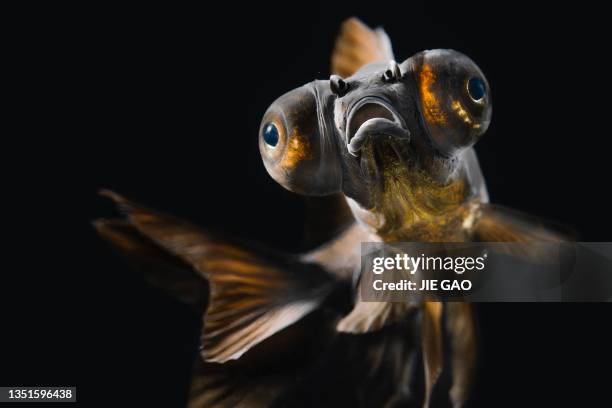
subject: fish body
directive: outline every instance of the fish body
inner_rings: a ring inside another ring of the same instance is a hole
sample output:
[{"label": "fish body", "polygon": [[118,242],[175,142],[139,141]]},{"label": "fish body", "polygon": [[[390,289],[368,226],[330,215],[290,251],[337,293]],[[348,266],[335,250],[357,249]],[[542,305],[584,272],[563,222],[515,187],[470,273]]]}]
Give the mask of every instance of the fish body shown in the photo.
[{"label": "fish body", "polygon": [[[144,265],[151,280],[203,313],[202,356],[196,363],[189,406],[437,406],[442,402],[459,407],[467,400],[476,360],[476,329],[470,303],[364,302],[359,298],[361,242],[434,242],[558,240],[557,236],[529,218],[489,204],[487,191],[473,146],[488,128],[491,117],[491,98],[488,82],[476,64],[463,54],[450,50],[423,51],[399,64],[394,60],[388,36],[380,29],[372,30],[355,18],[344,22],[332,58],[332,77],[314,81],[279,97],[264,114],[259,131],[259,145],[264,165],[271,177],[284,187],[302,195],[327,196],[316,209],[314,217],[327,220],[322,236],[334,236],[305,254],[286,254],[211,232],[174,217],[147,208],[108,190],[102,193],[116,202],[126,217],[119,220],[100,220],[94,223],[99,233],[140,265]],[[321,228],[311,223],[314,238]]]}]

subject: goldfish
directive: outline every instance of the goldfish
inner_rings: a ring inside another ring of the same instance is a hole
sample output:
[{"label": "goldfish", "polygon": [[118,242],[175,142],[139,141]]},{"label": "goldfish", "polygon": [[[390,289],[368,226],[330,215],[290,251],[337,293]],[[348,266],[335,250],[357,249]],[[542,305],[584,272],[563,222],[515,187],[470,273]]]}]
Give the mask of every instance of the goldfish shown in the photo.
[{"label": "goldfish", "polygon": [[439,406],[442,402],[459,408],[467,401],[476,366],[477,330],[470,302],[364,302],[360,297],[360,245],[364,242],[508,242],[555,241],[561,238],[529,216],[491,204],[474,146],[485,133],[492,118],[492,93],[484,73],[471,59],[458,51],[443,49],[422,51],[397,64],[387,34],[381,29],[371,29],[355,17],[343,22],[332,56],[332,74],[329,79],[313,81],[279,97],[264,113],[257,137],[265,170],[282,187],[301,195],[329,197],[318,211],[331,221],[322,229],[333,237],[307,253],[289,254],[215,233],[151,209],[106,189],[102,194],[116,202],[126,218],[95,221],[97,232],[136,262],[146,265],[150,279],[202,313],[201,354],[195,363],[189,407],[232,406]]}]

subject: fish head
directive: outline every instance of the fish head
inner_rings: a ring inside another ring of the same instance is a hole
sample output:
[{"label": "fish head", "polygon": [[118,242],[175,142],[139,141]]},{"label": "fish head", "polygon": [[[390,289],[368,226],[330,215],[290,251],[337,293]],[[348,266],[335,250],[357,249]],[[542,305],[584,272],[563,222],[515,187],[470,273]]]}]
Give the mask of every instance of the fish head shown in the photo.
[{"label": "fish head", "polygon": [[488,82],[476,64],[463,54],[452,50],[432,50],[419,53],[400,64],[393,62],[377,62],[366,65],[352,76],[343,80],[346,91],[338,95],[334,103],[334,121],[341,143],[343,170],[342,191],[362,210],[382,214],[380,223],[403,225],[442,216],[482,193],[476,190],[484,188],[480,179],[478,185],[472,180],[475,156],[471,148],[488,128],[491,117],[491,100]]},{"label": "fish head", "polygon": [[431,50],[418,53],[400,64],[393,61],[369,63],[347,79],[332,75],[329,80],[318,80],[291,91],[277,99],[266,111],[260,126],[259,146],[265,166],[271,176],[285,188],[305,195],[326,195],[340,191],[366,211],[385,213],[387,218],[399,218],[392,223],[443,215],[450,207],[456,207],[474,195],[466,169],[466,157],[476,157],[464,154],[486,131],[491,119],[491,100],[488,82],[476,64],[463,54],[450,50]]}]

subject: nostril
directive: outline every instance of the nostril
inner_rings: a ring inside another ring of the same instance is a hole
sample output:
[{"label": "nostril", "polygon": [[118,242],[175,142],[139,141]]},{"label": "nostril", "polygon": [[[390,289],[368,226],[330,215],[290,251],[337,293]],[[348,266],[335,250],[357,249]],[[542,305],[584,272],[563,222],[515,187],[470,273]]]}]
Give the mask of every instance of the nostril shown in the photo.
[{"label": "nostril", "polygon": [[330,88],[333,93],[339,97],[343,96],[347,93],[348,89],[348,85],[342,78],[337,75],[331,75],[330,80]]}]

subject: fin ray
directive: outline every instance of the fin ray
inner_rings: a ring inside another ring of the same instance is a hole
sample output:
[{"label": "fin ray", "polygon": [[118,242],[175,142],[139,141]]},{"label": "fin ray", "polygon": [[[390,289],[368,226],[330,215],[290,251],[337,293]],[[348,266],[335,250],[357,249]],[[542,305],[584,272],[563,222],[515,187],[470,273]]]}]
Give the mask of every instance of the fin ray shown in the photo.
[{"label": "fin ray", "polygon": [[[570,231],[565,231],[563,227],[520,212],[496,205],[485,204],[481,207],[479,216],[474,227],[474,237],[476,241],[485,242],[514,243],[560,243],[572,241],[574,234]],[[557,260],[558,254],[549,247],[538,245],[529,246],[525,245],[497,245],[494,250],[532,262],[546,264]]]},{"label": "fin ray", "polygon": [[477,351],[476,330],[472,304],[463,302],[450,302],[446,304],[446,326],[450,342],[450,350],[451,376],[452,384],[450,390],[450,399],[454,407],[460,407],[464,405],[468,397],[472,384],[475,375]]},{"label": "fin ray", "polygon": [[341,27],[332,56],[331,63],[332,73],[345,77],[351,76],[363,65],[376,61],[394,60],[390,41],[386,33],[380,28],[372,30],[357,18],[353,17],[344,21]]},{"label": "fin ray", "polygon": [[296,322],[319,306],[331,291],[336,280],[320,266],[242,243],[236,243],[220,236],[208,232],[174,217],[151,210],[128,200],[113,192],[103,190],[102,194],[116,202],[125,214],[129,222],[138,232],[157,245],[187,263],[209,282],[210,288],[209,305],[204,317],[204,326],[202,338],[203,349],[202,354],[206,361],[222,363],[238,358],[253,347],[271,336]]},{"label": "fin ray", "polygon": [[425,302],[422,311],[422,348],[425,373],[425,407],[429,406],[432,391],[436,382],[441,375],[444,364],[443,345],[442,338],[443,334],[442,321],[443,304],[439,302]]}]

